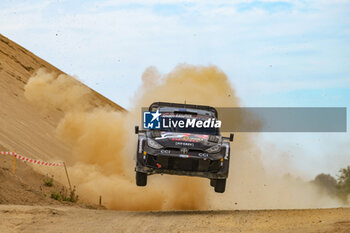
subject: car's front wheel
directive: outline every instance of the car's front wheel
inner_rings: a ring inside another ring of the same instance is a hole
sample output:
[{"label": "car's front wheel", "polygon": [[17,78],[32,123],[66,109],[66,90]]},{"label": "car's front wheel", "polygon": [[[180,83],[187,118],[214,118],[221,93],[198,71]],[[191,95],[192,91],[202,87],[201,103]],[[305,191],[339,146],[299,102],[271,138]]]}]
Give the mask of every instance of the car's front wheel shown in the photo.
[{"label": "car's front wheel", "polygon": [[147,174],[145,173],[140,172],[136,172],[136,182],[137,186],[146,186],[147,184]]},{"label": "car's front wheel", "polygon": [[226,192],[225,191],[226,183],[226,179],[216,179],[215,182],[215,192],[222,193]]}]

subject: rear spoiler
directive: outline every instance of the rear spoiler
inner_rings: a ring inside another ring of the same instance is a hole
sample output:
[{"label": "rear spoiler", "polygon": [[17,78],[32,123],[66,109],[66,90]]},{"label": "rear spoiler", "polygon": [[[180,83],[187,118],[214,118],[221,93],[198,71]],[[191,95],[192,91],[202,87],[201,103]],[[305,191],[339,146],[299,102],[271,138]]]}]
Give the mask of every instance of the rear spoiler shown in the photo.
[{"label": "rear spoiler", "polygon": [[149,111],[153,111],[159,108],[160,107],[168,107],[183,108],[187,108],[194,109],[205,110],[214,113],[215,117],[218,118],[218,115],[217,110],[213,107],[201,105],[184,104],[178,103],[160,102],[155,102],[151,104],[149,108]]}]

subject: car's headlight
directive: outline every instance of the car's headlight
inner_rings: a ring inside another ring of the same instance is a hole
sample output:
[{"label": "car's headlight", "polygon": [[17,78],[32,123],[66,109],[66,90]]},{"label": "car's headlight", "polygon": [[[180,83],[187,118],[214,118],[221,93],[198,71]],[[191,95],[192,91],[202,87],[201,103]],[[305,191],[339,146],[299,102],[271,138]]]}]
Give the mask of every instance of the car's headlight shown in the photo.
[{"label": "car's headlight", "polygon": [[158,143],[154,140],[150,138],[147,139],[148,146],[155,149],[160,149],[164,147]]},{"label": "car's headlight", "polygon": [[221,145],[219,144],[214,146],[213,146],[207,149],[206,151],[209,153],[216,153],[220,151],[221,149]]},{"label": "car's headlight", "polygon": [[218,143],[220,139],[218,136],[210,135],[209,136],[208,141],[211,142]]}]

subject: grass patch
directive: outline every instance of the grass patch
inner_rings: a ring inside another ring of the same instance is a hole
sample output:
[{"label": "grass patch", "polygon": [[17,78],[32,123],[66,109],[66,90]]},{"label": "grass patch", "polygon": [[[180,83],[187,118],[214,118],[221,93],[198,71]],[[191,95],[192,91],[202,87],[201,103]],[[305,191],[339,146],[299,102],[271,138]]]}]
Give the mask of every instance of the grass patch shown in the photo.
[{"label": "grass patch", "polygon": [[51,193],[51,198],[52,198],[59,201],[66,201],[75,203],[77,202],[79,197],[76,193],[76,188],[74,187],[72,191],[69,192],[64,186],[59,192],[55,191]]},{"label": "grass patch", "polygon": [[53,179],[54,176],[49,177],[48,175],[44,178],[43,182],[44,180],[44,185],[48,187],[52,187],[53,186],[54,178]]}]

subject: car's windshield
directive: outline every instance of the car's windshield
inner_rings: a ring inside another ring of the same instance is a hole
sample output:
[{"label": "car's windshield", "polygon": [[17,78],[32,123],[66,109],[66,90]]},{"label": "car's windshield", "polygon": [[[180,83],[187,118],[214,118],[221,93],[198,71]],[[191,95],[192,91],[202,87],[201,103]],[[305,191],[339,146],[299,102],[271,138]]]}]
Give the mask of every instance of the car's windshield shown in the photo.
[{"label": "car's windshield", "polygon": [[219,128],[215,128],[216,118],[211,118],[207,116],[194,115],[182,114],[177,114],[169,113],[171,114],[163,113],[161,117],[162,121],[163,121],[161,131],[175,132],[188,133],[202,134],[213,135],[219,135]]}]

